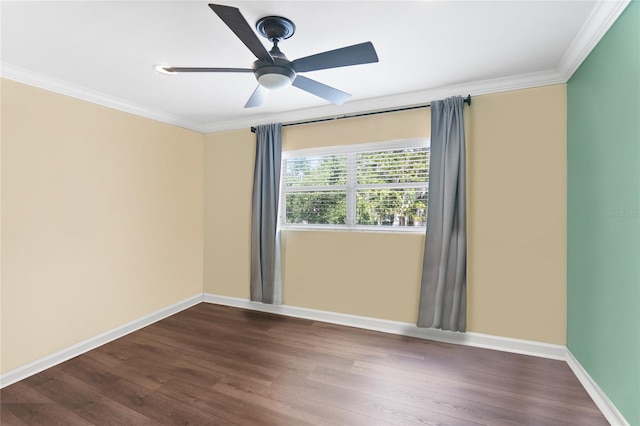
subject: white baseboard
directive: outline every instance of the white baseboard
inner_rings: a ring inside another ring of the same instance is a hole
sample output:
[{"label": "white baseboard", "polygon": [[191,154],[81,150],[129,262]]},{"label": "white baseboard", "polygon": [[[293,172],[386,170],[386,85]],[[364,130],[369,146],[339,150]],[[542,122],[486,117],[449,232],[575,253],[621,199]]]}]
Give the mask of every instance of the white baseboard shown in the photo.
[{"label": "white baseboard", "polygon": [[209,294],[204,293],[204,302],[236,307],[288,316],[320,321],[353,327],[443,342],[459,344],[559,360],[565,360],[566,346],[502,337],[470,332],[463,333],[424,328],[419,328],[415,324],[311,309],[282,305],[273,305],[250,301],[246,299]]},{"label": "white baseboard", "polygon": [[566,361],[589,395],[611,425],[616,426],[629,426],[629,424],[612,402],[575,357],[567,347],[566,352]]},{"label": "white baseboard", "polygon": [[78,343],[51,354],[19,367],[0,375],[0,388],[5,387],[63,362],[105,344],[181,311],[202,302],[204,297],[201,293],[187,299],[154,312],[143,317],[111,330]]}]

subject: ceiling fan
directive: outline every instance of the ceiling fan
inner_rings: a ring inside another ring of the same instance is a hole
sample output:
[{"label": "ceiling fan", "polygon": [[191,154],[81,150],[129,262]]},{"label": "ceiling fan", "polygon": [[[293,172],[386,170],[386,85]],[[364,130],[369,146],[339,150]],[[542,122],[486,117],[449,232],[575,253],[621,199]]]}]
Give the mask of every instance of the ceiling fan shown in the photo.
[{"label": "ceiling fan", "polygon": [[344,103],[351,95],[342,91],[301,75],[298,73],[354,65],[378,62],[377,54],[371,42],[366,42],[316,54],[291,61],[279,50],[278,43],[282,40],[290,38],[295,33],[295,24],[288,19],[278,16],[270,16],[262,18],[256,23],[256,28],[259,33],[273,43],[272,49],[268,52],[237,8],[213,4],[208,5],[249,49],[257,58],[252,68],[209,68],[177,67],[162,65],[156,66],[157,71],[168,74],[203,72],[254,73],[259,84],[245,105],[245,108],[257,107],[263,103],[270,90],[282,89],[292,85],[337,105]]}]

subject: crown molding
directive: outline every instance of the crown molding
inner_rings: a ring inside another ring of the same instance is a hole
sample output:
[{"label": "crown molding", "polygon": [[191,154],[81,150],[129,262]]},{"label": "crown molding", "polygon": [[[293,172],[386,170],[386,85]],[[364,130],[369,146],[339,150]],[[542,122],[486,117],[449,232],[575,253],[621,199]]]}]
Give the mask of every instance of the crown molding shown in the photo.
[{"label": "crown molding", "polygon": [[249,117],[223,122],[214,122],[204,126],[206,133],[211,133],[239,129],[272,122],[279,122],[286,123],[323,118],[335,118],[356,113],[372,112],[400,107],[405,107],[427,103],[433,100],[456,95],[470,95],[474,96],[558,84],[566,82],[556,71],[544,71],[488,80],[457,84],[387,96],[351,101],[346,103],[339,107],[331,105],[300,110],[286,111],[280,113]]},{"label": "crown molding", "polygon": [[597,4],[589,17],[565,54],[561,60],[558,70],[564,81],[568,81],[573,74],[587,57],[629,4],[632,0],[600,0]]},{"label": "crown molding", "polygon": [[177,116],[161,112],[145,106],[137,105],[123,99],[121,99],[62,80],[32,71],[3,62],[0,62],[0,77],[15,81],[46,90],[107,107],[168,124],[202,133],[206,133],[205,129],[201,124],[187,120]]},{"label": "crown molding", "polygon": [[566,83],[629,4],[631,0],[600,0],[563,57],[557,69],[487,80],[462,83],[399,94],[351,101],[341,106],[328,105],[319,107],[246,117],[235,120],[205,123],[191,121],[178,116],[164,113],[145,106],[133,104],[124,100],[74,84],[5,63],[0,63],[0,76],[12,80],[83,100],[204,134],[239,129],[272,122],[291,122],[336,117],[358,113],[371,112],[393,108],[423,104],[432,100],[455,95],[465,95],[469,94],[473,96]]}]

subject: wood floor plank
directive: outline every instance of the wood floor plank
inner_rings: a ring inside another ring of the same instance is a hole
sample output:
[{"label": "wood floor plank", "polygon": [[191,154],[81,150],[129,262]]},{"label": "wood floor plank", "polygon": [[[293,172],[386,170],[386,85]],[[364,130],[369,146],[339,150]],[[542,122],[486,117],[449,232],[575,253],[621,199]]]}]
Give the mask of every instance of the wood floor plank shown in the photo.
[{"label": "wood floor plank", "polygon": [[426,411],[438,413],[469,422],[497,421],[503,424],[516,425],[518,416],[508,410],[503,410],[499,413],[473,401],[463,401],[454,397],[444,397],[435,393],[426,398],[420,398],[420,394],[407,387],[399,388],[392,383],[363,376],[356,376],[351,373],[331,369],[324,367],[319,367],[308,379],[342,388],[348,391],[359,391],[370,397],[374,397],[403,406],[405,411],[412,413],[420,413]]},{"label": "wood floor plank", "polygon": [[279,414],[270,410],[263,410],[257,405],[247,401],[246,398],[237,398],[222,392],[216,389],[205,389],[195,386],[190,383],[174,380],[161,387],[158,391],[163,393],[168,396],[184,402],[206,414],[210,414],[216,417],[219,417],[231,423],[243,425],[253,425],[292,424],[293,419]]},{"label": "wood floor plank", "polygon": [[376,423],[372,417],[359,414],[355,412],[346,410],[324,403],[320,403],[316,400],[310,398],[294,386],[282,387],[275,383],[267,386],[235,376],[225,378],[224,383],[237,388],[249,394],[258,394],[269,400],[274,400],[299,412],[308,413],[312,418],[321,419],[320,424],[327,425],[331,424],[346,425],[370,425]]},{"label": "wood floor plank", "polygon": [[223,358],[235,359],[241,362],[255,366],[278,370],[285,369],[295,369],[311,371],[317,362],[327,362],[336,367],[341,366],[347,368],[351,367],[353,360],[329,354],[317,354],[315,358],[309,351],[294,350],[280,347],[276,349],[272,348],[268,349],[258,345],[252,345],[246,341],[241,341],[225,336],[216,341],[209,339],[204,341],[196,336],[192,336],[188,333],[182,333],[174,323],[162,329],[158,329],[157,333],[173,339],[179,339],[186,344],[196,345],[211,354]]},{"label": "wood floor plank", "polygon": [[[267,350],[268,352],[279,353],[286,355],[300,356],[315,355],[306,348],[296,348],[282,343],[274,339],[262,339],[245,332],[239,333],[232,328],[218,324],[210,324],[203,320],[195,318],[187,318],[185,319],[173,319],[164,323],[163,326],[172,329],[181,333],[186,329],[199,338],[206,333],[202,330],[215,331],[217,337],[222,337],[225,346],[230,349],[245,349],[247,345]],[[324,356],[341,361],[338,356],[328,353],[317,353],[316,356]]]},{"label": "wood floor plank", "polygon": [[141,414],[134,410],[108,398],[102,398],[100,402],[84,408],[75,412],[79,416],[90,422],[94,425],[101,426],[157,426],[161,424]]},{"label": "wood floor plank", "polygon": [[435,377],[448,378],[460,383],[482,386],[485,390],[501,389],[511,393],[528,395],[551,399],[579,405],[585,401],[584,389],[580,390],[572,387],[562,388],[556,388],[556,380],[563,381],[563,378],[551,379],[549,385],[521,380],[518,376],[506,377],[495,376],[491,371],[479,372],[472,370],[467,370],[463,364],[459,365],[458,369],[444,374],[440,371],[427,372],[423,371],[401,369],[390,365],[381,366],[376,364],[356,361],[353,367],[361,371],[365,368],[378,371],[387,380],[403,384],[429,381]]},{"label": "wood floor plank", "polygon": [[102,362],[109,365],[116,365],[134,355],[130,348],[126,344],[126,338],[121,338],[108,343],[97,348],[84,355],[98,359]]},{"label": "wood floor plank", "polygon": [[440,395],[459,398],[471,402],[477,402],[507,410],[517,407],[527,414],[547,416],[570,423],[577,419],[579,424],[601,424],[602,416],[600,412],[594,405],[589,408],[590,402],[585,394],[585,399],[581,401],[585,406],[578,406],[555,399],[550,399],[545,395],[537,395],[515,393],[508,390],[488,388],[484,386],[450,379],[438,376],[403,375],[393,374],[378,366],[359,363],[350,371],[353,373],[382,380],[390,380],[390,388],[395,390],[398,395],[406,395],[412,398],[425,398],[438,399]]},{"label": "wood floor plank", "polygon": [[72,359],[59,366],[61,371],[77,379],[94,388],[94,390],[99,391],[108,386],[114,383],[122,377],[113,373],[108,365],[105,365],[98,361],[92,360],[87,357],[80,356]]},{"label": "wood floor plank", "polygon": [[[452,416],[420,407],[414,407],[383,398],[378,395],[368,395],[365,388],[355,389],[350,389],[340,384],[332,383],[325,383],[319,380],[305,378],[301,374],[293,372],[280,376],[273,386],[280,391],[284,388],[294,388],[304,397],[315,401],[323,406],[335,407],[349,411],[372,418],[373,424],[414,425],[472,425],[483,424],[478,422],[465,420],[457,416]],[[371,387],[377,385],[372,379],[365,387]]]},{"label": "wood floor plank", "polygon": [[26,426],[27,424],[9,410],[9,405],[4,403],[0,404],[0,424],[4,426]]},{"label": "wood floor plank", "polygon": [[272,328],[266,331],[258,330],[249,330],[244,334],[267,342],[277,342],[295,349],[303,349],[317,352],[328,351],[341,357],[356,360],[372,361],[384,363],[388,358],[388,354],[386,351],[373,349],[365,346],[357,346],[352,343],[346,344],[334,341],[330,339],[309,335],[305,330],[300,328],[283,330],[278,328]]},{"label": "wood floor plank", "polygon": [[[41,393],[36,390],[34,386],[30,385],[26,380],[22,380],[10,386],[0,389],[0,403],[4,404],[7,403],[51,403],[52,401]],[[32,378],[35,378],[40,375],[36,375]]]},{"label": "wood floor plank", "polygon": [[56,366],[47,371],[54,380],[49,381],[38,384],[33,388],[58,405],[72,411],[78,410],[94,404],[100,401],[101,397],[92,387],[79,380],[78,380],[62,371],[61,366]]},{"label": "wood floor plank", "polygon": [[[222,354],[214,350],[209,350],[201,344],[198,343],[197,339],[193,339],[191,347],[185,340],[179,342],[162,334],[155,334],[150,337],[161,345],[171,346],[175,345],[175,348],[180,348],[180,359],[185,361],[198,368],[205,368],[210,370],[217,374],[227,375],[232,374],[241,375],[253,380],[263,383],[268,384],[272,382],[274,378],[278,376],[279,370],[265,367],[265,366],[249,362]],[[214,342],[210,346],[216,346]]]},{"label": "wood floor plank", "polygon": [[[240,400],[228,397],[212,388],[214,387],[207,388],[188,382],[177,379],[173,379],[158,389],[159,392],[167,396],[183,402],[190,405],[199,406],[204,412],[210,412],[215,414],[227,411],[238,412],[244,411],[245,403]],[[222,418],[225,415],[221,414]]]},{"label": "wood floor plank", "polygon": [[420,377],[414,377],[410,384],[400,384],[393,380],[357,375],[351,373],[319,367],[308,379],[313,380],[354,391],[359,390],[372,396],[376,396],[416,407],[437,411],[471,421],[477,421],[481,420],[484,425],[496,420],[501,424],[508,424],[517,425],[530,418],[545,424],[553,424],[561,420],[567,424],[586,425],[591,423],[595,418],[587,414],[578,416],[574,413],[569,413],[561,418],[559,410],[553,411],[546,404],[544,409],[533,413],[530,408],[524,409],[515,409],[522,400],[515,398],[510,400],[511,404],[500,405],[495,395],[490,400],[480,400],[476,398],[463,397],[464,393],[442,392],[442,387],[425,385]]},{"label": "wood floor plank", "polygon": [[127,406],[141,414],[162,424],[174,425],[205,425],[214,423],[219,424],[234,424],[221,418],[217,418],[210,413],[204,413],[197,408],[183,402],[167,396],[159,392],[155,392],[135,383],[122,379],[104,390],[103,392],[104,396],[108,397],[121,404]]},{"label": "wood floor plank", "polygon": [[93,424],[74,413],[74,412],[56,404],[24,403],[10,403],[5,405],[9,411],[27,425],[34,426],[89,426]]},{"label": "wood floor plank", "polygon": [[229,377],[216,384],[214,389],[222,393],[251,405],[255,406],[254,411],[266,413],[264,417],[268,418],[278,424],[320,425],[330,423],[326,419],[320,418],[310,413],[301,411],[297,409],[272,398],[267,398],[252,390],[256,384],[250,382],[249,386],[244,386],[242,381]]},{"label": "wood floor plank", "polygon": [[[445,369],[448,375],[463,371],[471,377],[480,377],[489,371],[492,377],[499,379],[511,379],[516,377],[520,383],[526,383],[542,385],[546,387],[556,387],[560,389],[572,389],[582,392],[581,386],[565,362],[557,360],[544,360],[535,357],[501,352],[486,354],[487,350],[480,353],[475,352],[473,356],[468,356],[467,352],[448,354],[435,353],[432,351],[423,361],[395,355],[389,355],[387,365],[394,366],[400,368],[406,368],[411,371],[424,371],[431,373],[436,363],[439,371]],[[463,370],[459,370],[462,365]]]},{"label": "wood floor plank", "polygon": [[490,350],[411,338],[302,319],[202,303],[0,390],[1,425],[62,425],[66,426],[83,425],[328,425],[537,425],[600,426],[608,423],[565,362]]}]

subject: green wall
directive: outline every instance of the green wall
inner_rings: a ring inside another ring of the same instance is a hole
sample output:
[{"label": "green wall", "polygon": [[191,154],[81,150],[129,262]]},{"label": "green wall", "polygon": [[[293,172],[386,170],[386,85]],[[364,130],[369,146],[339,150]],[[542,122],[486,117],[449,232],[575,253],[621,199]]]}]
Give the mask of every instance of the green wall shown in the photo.
[{"label": "green wall", "polygon": [[567,346],[631,425],[640,425],[640,1],[632,2],[568,82],[568,203],[567,207],[568,317]]}]

